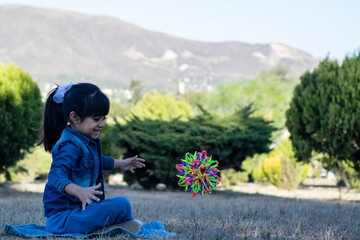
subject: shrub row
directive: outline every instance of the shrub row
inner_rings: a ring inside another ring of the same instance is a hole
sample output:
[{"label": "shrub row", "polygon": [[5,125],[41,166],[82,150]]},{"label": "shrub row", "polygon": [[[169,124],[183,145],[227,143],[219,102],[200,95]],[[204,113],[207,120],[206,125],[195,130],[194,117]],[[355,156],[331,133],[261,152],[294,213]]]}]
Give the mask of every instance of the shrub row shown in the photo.
[{"label": "shrub row", "polygon": [[213,159],[217,159],[220,164],[220,169],[234,168],[235,170],[239,170],[242,162],[246,157],[259,153],[268,152],[270,143],[271,134],[275,129],[270,122],[258,117],[251,117],[252,112],[250,105],[227,117],[223,117],[216,115],[212,115],[205,111],[201,114],[186,121],[182,121],[175,119],[168,121],[145,119],[141,120],[134,116],[123,125],[118,123],[108,128],[103,139],[103,149],[105,154],[112,155],[119,155],[120,146],[124,148],[124,157],[139,155],[146,160],[146,168],[139,169],[133,174],[125,173],[124,179],[127,183],[131,184],[136,181],[145,188],[153,188],[159,183],[163,183],[170,187],[177,186],[178,178],[176,178],[177,171],[174,166],[180,162],[180,159],[184,157],[185,153],[206,150],[209,155],[213,155]]}]

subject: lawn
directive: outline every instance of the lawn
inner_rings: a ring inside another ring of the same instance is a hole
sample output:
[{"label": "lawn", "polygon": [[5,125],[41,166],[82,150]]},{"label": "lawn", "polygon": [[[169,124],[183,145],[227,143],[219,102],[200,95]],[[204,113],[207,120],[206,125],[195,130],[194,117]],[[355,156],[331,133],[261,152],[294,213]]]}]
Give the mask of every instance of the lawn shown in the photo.
[{"label": "lawn", "polygon": [[[162,221],[168,230],[178,234],[171,239],[360,239],[360,202],[356,201],[322,200],[305,200],[256,194],[252,194],[230,191],[217,191],[210,195],[193,198],[189,193],[178,191],[153,191],[133,190],[123,187],[109,186],[106,193],[107,197],[126,196],[132,204],[134,217],[145,222],[154,221]],[[42,193],[16,191],[3,186],[0,190],[0,226],[3,230],[5,222],[12,225],[28,223],[45,224],[45,220],[43,216]],[[8,236],[1,232],[0,239],[14,239],[14,237]],[[131,239],[121,235],[111,238],[104,239]]]}]

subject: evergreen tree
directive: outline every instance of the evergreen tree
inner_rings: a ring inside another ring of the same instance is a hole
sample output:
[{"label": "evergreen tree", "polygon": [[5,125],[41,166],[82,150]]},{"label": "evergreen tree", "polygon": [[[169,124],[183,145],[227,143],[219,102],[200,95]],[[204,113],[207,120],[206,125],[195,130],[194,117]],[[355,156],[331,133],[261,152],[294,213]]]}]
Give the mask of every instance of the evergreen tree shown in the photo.
[{"label": "evergreen tree", "polygon": [[290,107],[286,114],[287,119],[286,125],[290,132],[292,141],[297,158],[302,161],[308,161],[313,151],[321,153],[327,153],[329,157],[325,159],[327,166],[342,168],[342,161],[345,161],[357,171],[360,172],[360,73],[360,56],[355,54],[352,58],[347,56],[340,67],[338,63],[327,58],[311,73],[307,72],[301,76],[301,83],[295,89],[293,98],[291,102]]},{"label": "evergreen tree", "polygon": [[131,80],[130,87],[130,91],[132,95],[132,96],[129,102],[130,105],[133,106],[139,101],[141,100],[143,93],[143,89],[142,82],[138,79],[134,78],[132,79]]},{"label": "evergreen tree", "polygon": [[0,64],[0,127],[1,131],[0,142],[0,173],[5,172],[8,167],[14,165],[24,154],[27,151],[32,147],[38,138],[39,131],[41,123],[43,104],[42,104],[40,91],[37,85],[28,74],[23,72],[20,68],[13,65],[7,65]]}]

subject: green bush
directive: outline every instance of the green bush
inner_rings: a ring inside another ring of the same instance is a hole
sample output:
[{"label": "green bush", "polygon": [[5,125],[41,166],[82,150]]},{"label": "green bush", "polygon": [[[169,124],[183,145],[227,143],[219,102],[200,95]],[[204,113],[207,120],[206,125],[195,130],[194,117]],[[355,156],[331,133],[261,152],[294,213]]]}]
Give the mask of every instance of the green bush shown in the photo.
[{"label": "green bush", "polygon": [[185,121],[194,114],[192,112],[192,108],[187,102],[180,100],[176,100],[176,98],[168,94],[166,95],[162,95],[159,93],[154,93],[152,94],[148,94],[144,95],[141,101],[137,102],[135,106],[130,110],[132,114],[136,116],[142,120],[146,118],[148,119],[169,121],[172,119],[178,118]]},{"label": "green bush", "polygon": [[247,157],[243,163],[242,164],[241,168],[246,172],[248,176],[248,180],[252,182],[253,181],[265,181],[267,180],[265,175],[263,171],[262,164],[266,156],[266,154],[255,154],[255,155],[251,157]]},{"label": "green bush", "polygon": [[292,189],[296,189],[299,185],[307,176],[308,164],[297,163],[293,152],[291,142],[289,139],[283,139],[279,144],[274,150],[267,155],[264,160],[262,165],[263,171],[268,181],[274,185],[280,188],[291,190]]},{"label": "green bush", "polygon": [[8,167],[12,166],[25,155],[38,139],[41,122],[43,106],[40,91],[37,85],[28,74],[23,72],[20,68],[13,65],[7,65],[0,64],[0,127],[1,131],[0,142],[0,173],[5,172]]},{"label": "green bush", "polygon": [[344,171],[350,183],[351,188],[355,189],[356,191],[360,191],[360,173],[355,170],[354,167],[344,161],[343,163],[344,167]]},{"label": "green bush", "polygon": [[236,185],[241,182],[247,182],[248,180],[248,176],[246,172],[236,171],[235,169],[231,168],[230,169],[226,169],[221,171],[221,185],[225,187],[228,187],[232,185]]},{"label": "green bush", "polygon": [[282,159],[283,155],[279,154],[281,155],[273,156],[269,156],[265,158],[262,165],[264,174],[269,182],[278,187],[281,187],[282,185]]},{"label": "green bush", "polygon": [[104,141],[103,145],[105,149],[109,149],[115,146],[122,147],[126,149],[124,157],[139,155],[147,161],[146,168],[138,169],[134,174],[124,173],[124,180],[130,184],[136,181],[148,189],[154,187],[159,183],[163,183],[168,186],[177,187],[178,180],[176,177],[177,172],[175,165],[180,163],[180,159],[184,157],[185,153],[205,150],[217,160],[220,162],[220,169],[234,168],[236,170],[240,170],[241,163],[247,156],[251,156],[256,153],[268,152],[270,143],[271,134],[275,128],[270,125],[270,122],[258,117],[250,117],[253,112],[249,106],[227,117],[222,117],[204,112],[204,113],[198,116],[191,118],[187,121],[182,121],[175,119],[168,121],[146,119],[141,120],[135,116],[124,125],[118,123],[114,125],[111,131],[111,141]]}]

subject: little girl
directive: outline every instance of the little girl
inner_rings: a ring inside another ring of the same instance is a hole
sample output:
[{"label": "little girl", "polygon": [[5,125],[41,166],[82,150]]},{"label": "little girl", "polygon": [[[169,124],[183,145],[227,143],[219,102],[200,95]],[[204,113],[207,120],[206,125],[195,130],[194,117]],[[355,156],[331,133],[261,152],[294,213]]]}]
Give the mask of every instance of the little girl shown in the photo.
[{"label": "little girl", "polygon": [[122,160],[118,160],[102,155],[99,134],[105,124],[105,120],[109,110],[109,100],[100,90],[97,86],[89,83],[80,83],[75,85],[71,84],[60,86],[50,92],[45,105],[43,126],[44,136],[39,144],[44,144],[45,150],[51,152],[53,161],[48,176],[48,181],[45,187],[43,199],[45,217],[47,217],[46,226],[47,231],[53,233],[90,233],[109,225],[118,224],[129,231],[136,234],[140,228],[140,221],[133,219],[129,201],[124,197],[105,199],[103,170],[118,169],[133,171],[133,167],[140,168],[144,167],[144,160],[136,156]]}]

